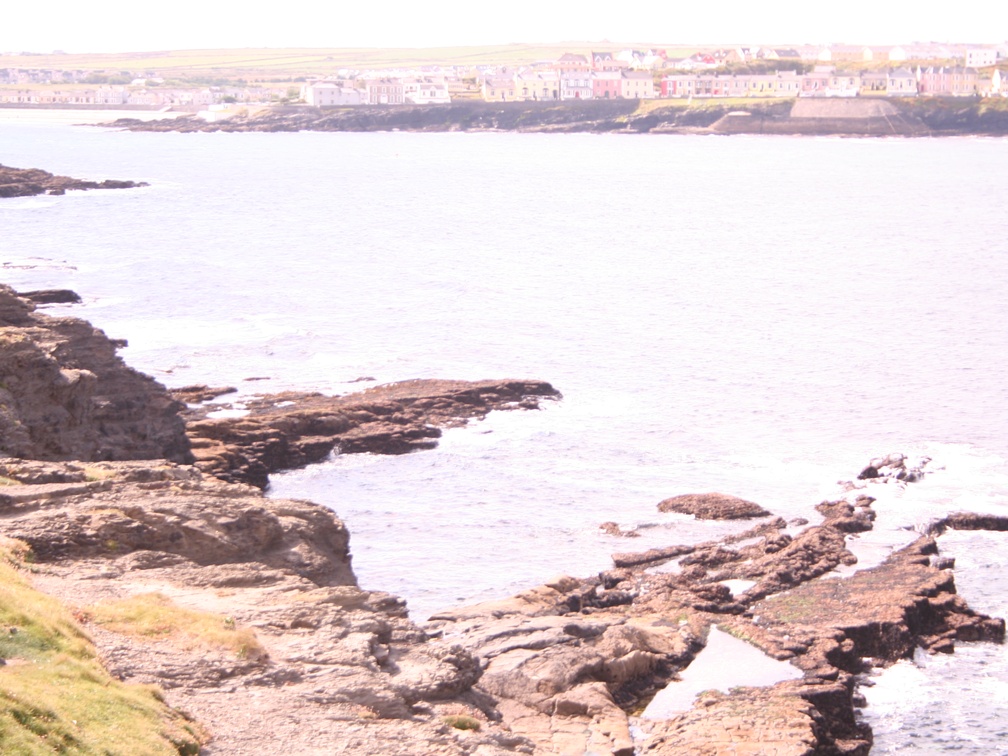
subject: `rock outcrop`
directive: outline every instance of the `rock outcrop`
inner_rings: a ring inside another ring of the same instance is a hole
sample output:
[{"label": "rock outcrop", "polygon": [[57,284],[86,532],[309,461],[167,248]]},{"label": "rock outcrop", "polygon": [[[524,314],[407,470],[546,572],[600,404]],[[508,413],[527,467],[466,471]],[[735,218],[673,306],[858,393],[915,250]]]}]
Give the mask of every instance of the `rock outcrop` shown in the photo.
[{"label": "rock outcrop", "polygon": [[705,493],[703,494],[685,494],[666,499],[658,504],[658,511],[693,515],[698,519],[712,519],[716,520],[743,519],[768,516],[770,512],[753,502],[737,497],[719,493]]},{"label": "rock outcrop", "polygon": [[38,460],[81,460],[166,459],[185,463],[191,460],[184,424],[179,414],[181,407],[157,381],[126,366],[115,352],[124,343],[115,341],[85,321],[70,317],[52,317],[36,312],[33,303],[0,284],[0,454]]},{"label": "rock outcrop", "polygon": [[[845,534],[873,527],[872,497],[860,492],[852,501],[825,502],[818,507],[826,521],[790,536],[787,523],[777,518],[721,541],[691,546],[673,546],[614,557],[618,568],[589,579],[562,578],[509,599],[443,612],[433,617],[427,629],[454,640],[482,660],[484,672],[474,689],[494,699],[506,725],[546,753],[677,754],[762,753],[801,754],[868,754],[872,733],[857,717],[859,679],[873,667],[911,656],[918,647],[932,653],[951,652],[957,641],[1004,640],[1004,621],[973,612],[956,593],[949,562],[939,559],[935,539],[925,535],[878,566],[841,579],[816,580],[839,566],[857,562],[845,545]],[[634,717],[655,691],[672,683],[703,647],[709,626],[715,625],[802,670],[802,677],[765,688],[741,688],[705,694],[691,710],[666,720]],[[954,522],[983,523],[960,515]],[[634,739],[633,726],[645,734]]]},{"label": "rock outcrop", "polygon": [[61,195],[68,190],[135,188],[149,185],[144,182],[138,182],[119,180],[90,181],[55,175],[40,169],[21,169],[0,165],[0,198],[20,197],[44,194]]},{"label": "rock outcrop", "polygon": [[920,480],[926,472],[924,468],[930,462],[930,458],[924,458],[915,462],[910,461],[906,456],[900,453],[895,453],[886,456],[872,459],[869,463],[858,475],[859,480],[877,479],[892,480],[908,483]]},{"label": "rock outcrop", "polygon": [[[330,752],[339,743],[351,754],[447,754],[531,752],[531,745],[499,726],[493,705],[470,690],[482,671],[477,657],[452,642],[432,640],[407,617],[404,601],[388,594],[360,589],[351,568],[347,530],[331,511],[308,502],[268,499],[255,487],[222,482],[192,467],[163,462],[46,463],[0,460],[0,474],[9,482],[0,495],[4,535],[28,543],[35,563],[35,586],[70,603],[97,645],[110,672],[124,681],[160,685],[169,704],[193,714],[212,734],[206,754],[234,754]],[[172,606],[218,615],[223,626],[252,629],[260,648],[255,654],[239,654],[174,637],[155,639],[109,629],[91,618],[104,604],[156,593]],[[459,730],[447,723],[452,715],[476,723],[479,731]]]},{"label": "rock outcrop", "polygon": [[[559,399],[560,393],[546,382],[521,380],[483,381],[415,380],[378,386],[346,396],[297,393],[281,393],[242,402],[248,413],[243,417],[207,418],[208,412],[222,405],[200,405],[186,411],[188,432],[197,467],[222,479],[249,483],[265,489],[270,473],[321,461],[334,452],[398,454],[435,447],[443,427],[455,427],[496,410],[537,408],[542,399]],[[201,387],[188,387],[175,395],[181,397],[199,396]],[[209,389],[218,396],[228,389]]]}]

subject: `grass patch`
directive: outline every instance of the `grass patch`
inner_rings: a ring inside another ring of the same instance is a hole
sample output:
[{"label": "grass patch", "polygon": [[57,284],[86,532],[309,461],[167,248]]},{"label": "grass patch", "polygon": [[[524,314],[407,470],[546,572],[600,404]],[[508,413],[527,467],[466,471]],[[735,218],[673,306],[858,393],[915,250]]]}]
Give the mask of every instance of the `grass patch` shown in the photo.
[{"label": "grass patch", "polygon": [[215,83],[238,80],[262,83],[332,75],[341,69],[396,68],[429,65],[451,66],[502,65],[516,67],[542,61],[554,61],[566,52],[586,54],[593,48],[597,50],[644,49],[655,46],[666,49],[671,57],[686,57],[700,48],[636,41],[623,41],[604,44],[583,42],[523,43],[500,45],[414,48],[277,48],[215,49],[95,54],[0,55],[0,68],[49,68],[92,71],[115,75],[153,71],[168,81]]},{"label": "grass patch", "polygon": [[237,627],[234,619],[216,614],[179,607],[163,594],[155,592],[140,594],[122,600],[95,605],[86,612],[91,620],[114,632],[154,639],[172,639],[188,648],[208,646],[229,650],[239,658],[259,659],[266,656],[266,652],[251,629]]},{"label": "grass patch", "polygon": [[801,592],[789,591],[767,598],[763,603],[767,613],[777,620],[792,623],[808,623],[819,619],[821,611],[813,597]]},{"label": "grass patch", "polygon": [[89,637],[58,601],[31,588],[20,569],[28,552],[26,544],[0,538],[0,655],[7,663],[0,667],[0,753],[9,754],[196,754],[204,737],[198,726],[165,705],[158,690],[150,686],[127,685],[114,680],[100,664]]},{"label": "grass patch", "polygon": [[105,467],[90,465],[84,466],[85,481],[90,482],[105,480],[115,478],[117,474],[116,470]]},{"label": "grass patch", "polygon": [[473,717],[465,715],[451,715],[443,717],[443,721],[452,728],[462,730],[479,731],[481,726],[479,720]]}]

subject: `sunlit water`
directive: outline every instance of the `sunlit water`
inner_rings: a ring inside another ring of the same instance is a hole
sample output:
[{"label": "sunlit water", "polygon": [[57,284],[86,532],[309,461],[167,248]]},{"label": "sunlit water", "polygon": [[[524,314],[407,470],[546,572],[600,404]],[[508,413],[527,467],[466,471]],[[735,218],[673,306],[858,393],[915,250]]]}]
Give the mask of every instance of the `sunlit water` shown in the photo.
[{"label": "sunlit water", "polygon": [[[328,503],[348,523],[360,583],[404,595],[418,620],[449,605],[505,595],[564,572],[582,576],[609,566],[610,553],[713,538],[746,526],[705,524],[655,509],[670,494],[712,490],[741,495],[787,517],[817,518],[812,508],[875,456],[893,451],[932,457],[936,472],[918,484],[879,495],[877,531],[857,538],[864,565],[877,561],[931,518],[955,509],[1005,510],[1007,497],[1008,256],[1003,198],[1008,196],[1008,142],[987,139],[891,140],[488,134],[135,134],[62,123],[0,119],[0,162],[81,177],[147,180],[150,188],[0,201],[3,279],[17,288],[73,287],[86,304],[49,309],[88,317],[112,336],[130,340],[123,358],[169,385],[233,384],[245,394],[291,388],[344,392],[362,387],[355,379],[531,377],[552,381],[565,397],[537,412],[495,413],[483,422],[445,433],[438,450],[402,457],[349,456],[273,478],[271,493]],[[989,742],[1008,720],[995,706],[990,717],[935,720],[924,706],[901,707],[886,678],[873,689],[872,726],[894,734],[888,751],[955,737]],[[911,671],[947,685],[913,692],[937,703],[956,690],[968,710],[978,678],[1008,685],[1001,649],[975,645]],[[998,543],[971,533],[960,547],[958,582],[965,587],[1004,551]],[[607,519],[643,534],[631,540],[598,533]],[[1004,615],[1005,586],[1000,585],[985,610]]]},{"label": "sunlit water", "polygon": [[767,687],[782,681],[802,677],[802,672],[791,663],[774,659],[747,642],[732,636],[716,627],[712,626],[705,646],[686,670],[681,673],[681,679],[671,682],[656,694],[640,716],[646,719],[669,719],[691,708],[697,696],[704,691],[715,690],[727,693],[736,687]]}]

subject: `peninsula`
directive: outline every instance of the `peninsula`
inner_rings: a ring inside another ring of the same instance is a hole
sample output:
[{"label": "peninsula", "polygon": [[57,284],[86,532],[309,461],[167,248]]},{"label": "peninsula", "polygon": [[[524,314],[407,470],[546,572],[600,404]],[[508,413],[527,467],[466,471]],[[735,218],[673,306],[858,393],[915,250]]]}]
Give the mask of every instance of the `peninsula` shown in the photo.
[{"label": "peninsula", "polygon": [[[1004,640],[1005,621],[976,613],[956,594],[952,561],[940,554],[936,537],[944,527],[1008,530],[1008,519],[962,513],[950,517],[878,566],[825,582],[816,578],[854,560],[845,536],[873,528],[873,485],[911,485],[928,471],[896,454],[873,460],[851,481],[847,498],[817,505],[822,523],[785,522],[752,502],[709,492],[666,499],[657,508],[707,518],[749,518],[748,531],[716,542],[613,555],[613,569],[588,577],[561,576],[509,598],[440,612],[424,624],[410,619],[401,598],[359,586],[352,568],[348,529],[331,510],[305,501],[267,499],[260,489],[270,472],[345,452],[403,453],[433,446],[441,429],[506,409],[530,411],[561,396],[545,381],[408,381],[341,397],[310,394],[262,396],[243,417],[211,417],[202,401],[228,388],[192,387],[173,393],[122,363],[115,342],[83,320],[42,314],[32,300],[0,285],[0,534],[7,588],[0,595],[6,633],[0,647],[0,750],[39,752],[54,741],[82,752],[106,747],[110,736],[124,752],[236,754],[321,752],[500,756],[519,753],[700,754],[735,752],[793,754],[868,754],[872,733],[857,716],[863,675],[915,652],[951,653],[959,642]],[[703,651],[715,627],[794,667],[790,678],[772,685],[706,692],[688,711],[648,714],[646,705]],[[56,642],[74,647],[73,655],[51,653]]]}]

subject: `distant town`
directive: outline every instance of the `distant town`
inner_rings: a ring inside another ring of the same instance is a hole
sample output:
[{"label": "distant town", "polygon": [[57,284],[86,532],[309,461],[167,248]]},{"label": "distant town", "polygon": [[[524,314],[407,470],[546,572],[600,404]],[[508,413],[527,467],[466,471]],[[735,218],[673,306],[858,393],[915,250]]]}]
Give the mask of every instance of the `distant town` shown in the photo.
[{"label": "distant town", "polygon": [[159,76],[157,71],[111,71],[18,67],[0,68],[0,105],[19,106],[135,108],[199,111],[208,119],[224,118],[252,107],[297,103],[320,108],[386,105],[437,105],[460,99],[480,99],[491,102],[586,100],[590,99],[868,97],[1008,97],[1008,45],[986,47],[930,43],[899,46],[872,47],[848,45],[780,47],[733,47],[702,50],[683,58],[670,57],[663,49],[588,50],[564,53],[557,58],[528,65],[426,66],[397,69],[342,69],[323,78],[294,75],[286,82],[255,85],[239,81],[207,86],[182,85]]}]

